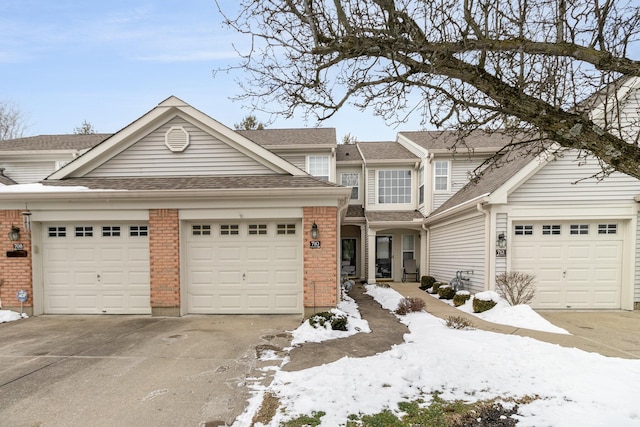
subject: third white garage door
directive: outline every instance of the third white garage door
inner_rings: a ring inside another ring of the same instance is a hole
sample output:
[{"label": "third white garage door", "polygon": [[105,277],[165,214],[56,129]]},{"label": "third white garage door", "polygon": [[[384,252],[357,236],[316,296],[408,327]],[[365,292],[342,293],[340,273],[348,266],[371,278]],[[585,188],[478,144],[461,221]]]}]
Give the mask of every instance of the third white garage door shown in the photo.
[{"label": "third white garage door", "polygon": [[191,313],[212,314],[252,314],[277,313],[281,314],[302,313],[302,249],[301,226],[299,220],[256,220],[252,221],[225,221],[217,222],[207,221],[189,222],[185,227],[188,266],[187,311]]},{"label": "third white garage door", "polygon": [[536,295],[531,306],[540,309],[619,309],[621,305],[621,289],[623,238],[621,230],[621,223],[612,221],[568,222],[559,221],[555,222],[537,222],[517,223],[513,224],[511,270],[530,273],[536,276]]}]

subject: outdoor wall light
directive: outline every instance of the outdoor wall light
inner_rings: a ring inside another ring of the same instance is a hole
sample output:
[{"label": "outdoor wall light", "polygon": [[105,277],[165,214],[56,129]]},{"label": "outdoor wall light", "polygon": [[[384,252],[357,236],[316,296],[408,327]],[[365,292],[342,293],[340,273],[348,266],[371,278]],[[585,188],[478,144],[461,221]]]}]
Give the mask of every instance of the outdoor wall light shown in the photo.
[{"label": "outdoor wall light", "polygon": [[10,241],[18,241],[20,236],[19,234],[20,230],[20,229],[14,225],[12,225],[8,235]]},{"label": "outdoor wall light", "polygon": [[498,236],[497,242],[496,243],[498,248],[502,249],[506,248],[507,244],[505,233],[500,233]]},{"label": "outdoor wall light", "polygon": [[318,239],[319,233],[318,226],[314,221],[313,225],[312,225],[310,234],[312,239]]}]

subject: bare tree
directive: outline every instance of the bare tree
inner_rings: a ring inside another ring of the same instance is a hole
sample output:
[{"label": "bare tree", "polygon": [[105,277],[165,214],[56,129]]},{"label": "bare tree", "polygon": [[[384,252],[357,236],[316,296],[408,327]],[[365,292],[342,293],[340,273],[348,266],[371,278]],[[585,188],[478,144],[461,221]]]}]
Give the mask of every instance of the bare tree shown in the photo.
[{"label": "bare tree", "polygon": [[[637,42],[640,29],[640,7],[637,0],[342,0],[267,0],[263,1],[241,0],[237,13],[225,19],[230,27],[252,38],[251,50],[243,55],[238,67],[248,74],[243,80],[241,98],[253,102],[255,108],[269,112],[269,106],[278,106],[274,112],[290,117],[298,108],[320,120],[330,117],[348,102],[362,109],[369,108],[389,122],[402,122],[410,114],[422,114],[424,122],[441,129],[457,128],[463,136],[478,127],[512,132],[536,152],[546,149],[551,139],[564,147],[595,155],[604,162],[604,174],[616,169],[640,179],[640,148],[638,144],[638,110],[626,117],[617,116],[618,95],[614,90],[640,75],[640,61],[629,58],[628,47]],[[600,100],[607,108],[597,121],[592,110]]]},{"label": "bare tree", "polygon": [[357,137],[351,134],[351,133],[347,133],[343,136],[342,140],[342,144],[355,144],[358,142]]},{"label": "bare tree", "polygon": [[237,130],[262,130],[266,127],[262,122],[258,121],[257,117],[253,115],[248,115],[239,123],[234,124],[234,128]]},{"label": "bare tree", "polygon": [[91,123],[86,120],[85,119],[81,125],[81,126],[74,128],[74,134],[83,134],[81,135],[95,134],[96,132],[94,127]]},{"label": "bare tree", "polygon": [[25,114],[13,103],[5,101],[0,101],[0,141],[3,140],[13,139],[22,137],[28,126]]}]

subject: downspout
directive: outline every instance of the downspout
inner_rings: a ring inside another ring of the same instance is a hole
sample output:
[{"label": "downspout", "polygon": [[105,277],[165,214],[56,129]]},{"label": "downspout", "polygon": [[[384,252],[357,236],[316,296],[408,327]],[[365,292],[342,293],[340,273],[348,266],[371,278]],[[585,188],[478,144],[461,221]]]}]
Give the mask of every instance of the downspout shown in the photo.
[{"label": "downspout", "polygon": [[477,210],[481,213],[485,215],[485,246],[484,269],[485,273],[484,278],[484,289],[489,290],[490,281],[489,279],[494,269],[492,267],[492,260],[493,258],[491,252],[492,243],[491,236],[491,218],[490,211],[483,207],[483,202],[478,202],[476,205]]}]

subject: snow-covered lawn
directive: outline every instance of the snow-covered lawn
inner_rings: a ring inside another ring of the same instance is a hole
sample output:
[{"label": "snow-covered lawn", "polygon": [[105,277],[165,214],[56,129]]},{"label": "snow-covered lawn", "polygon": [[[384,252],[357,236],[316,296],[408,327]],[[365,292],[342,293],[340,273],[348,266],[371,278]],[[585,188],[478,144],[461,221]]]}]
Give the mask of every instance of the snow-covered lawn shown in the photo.
[{"label": "snow-covered lawn", "polygon": [[[344,358],[332,363],[296,372],[277,371],[269,389],[257,389],[248,410],[236,420],[235,427],[248,425],[266,390],[280,399],[280,408],[269,425],[277,426],[284,420],[319,411],[325,412],[321,426],[344,426],[349,414],[376,414],[387,408],[396,412],[397,402],[431,398],[433,392],[439,392],[442,399],[472,401],[495,398],[539,396],[530,403],[519,405],[518,426],[640,426],[640,361],[610,358],[576,349],[569,349],[528,338],[474,330],[456,330],[447,328],[444,321],[422,311],[400,317],[410,330],[405,336],[405,342],[375,356],[363,358]],[[387,309],[394,310],[403,296],[391,289],[367,285],[367,292]],[[521,312],[520,327],[530,327],[537,322],[535,312],[524,309],[509,310],[504,307],[491,314],[491,321],[498,322],[501,311],[509,322]],[[297,343],[311,338],[315,331],[298,329],[294,334]]]}]

